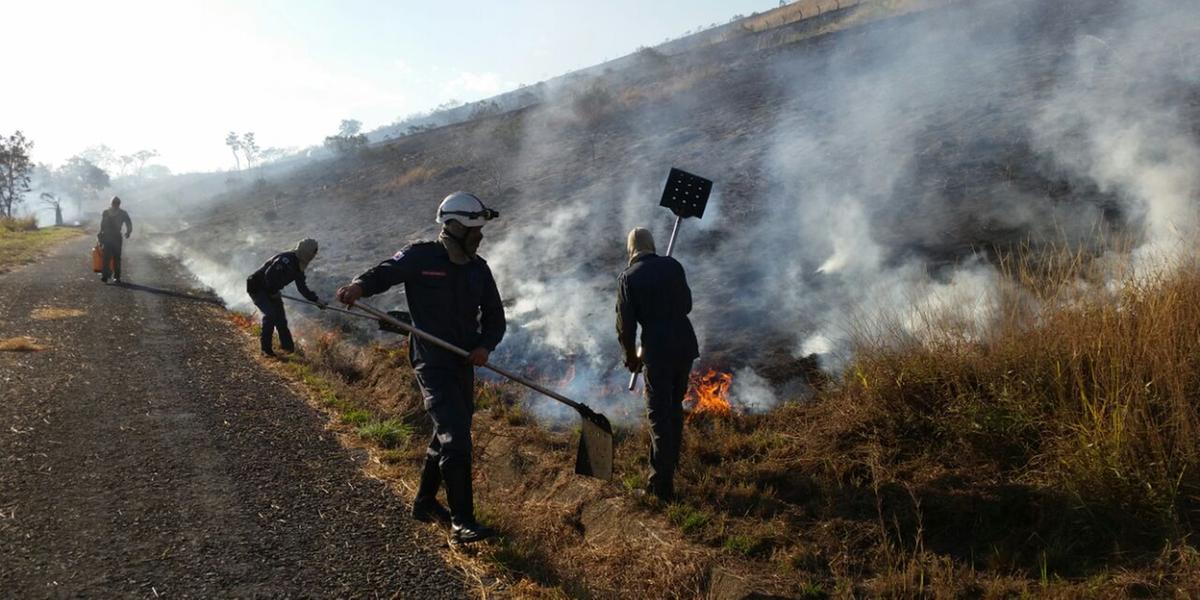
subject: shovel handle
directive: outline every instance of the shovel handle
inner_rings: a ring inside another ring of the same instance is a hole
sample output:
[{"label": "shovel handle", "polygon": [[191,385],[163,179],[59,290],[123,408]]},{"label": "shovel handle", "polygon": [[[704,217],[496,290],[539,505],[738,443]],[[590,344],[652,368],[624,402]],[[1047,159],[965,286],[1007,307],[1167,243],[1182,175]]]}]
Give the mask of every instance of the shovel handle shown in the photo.
[{"label": "shovel handle", "polygon": [[360,318],[375,320],[374,317],[364,314],[327,305],[322,306],[321,304],[309,301],[309,300],[284,294],[279,294],[284,298],[296,302],[316,306],[324,310],[328,310]]},{"label": "shovel handle", "polygon": [[[466,358],[471,353],[459,347],[431,334],[393,318],[385,312],[379,310],[359,300],[353,306],[367,313],[376,319],[387,323],[461,357]],[[593,410],[586,406],[538,384],[489,362],[482,366],[513,381],[569,406],[583,414],[590,416],[596,414]]]}]

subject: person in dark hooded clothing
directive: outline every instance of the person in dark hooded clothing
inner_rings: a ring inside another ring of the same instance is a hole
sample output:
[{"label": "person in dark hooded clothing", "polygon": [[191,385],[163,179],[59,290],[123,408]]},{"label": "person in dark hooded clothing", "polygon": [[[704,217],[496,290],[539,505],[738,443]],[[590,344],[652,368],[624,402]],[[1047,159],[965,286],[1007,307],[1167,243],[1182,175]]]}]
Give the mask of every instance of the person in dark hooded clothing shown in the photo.
[{"label": "person in dark hooded clothing", "polygon": [[[473,413],[474,367],[485,365],[507,329],[504,310],[495,281],[487,263],[476,253],[482,238],[482,225],[500,215],[467,192],[456,192],[443,199],[435,221],[443,226],[438,241],[412,243],[388,260],[356,277],[352,283],[339,289],[337,299],[350,306],[359,299],[379,294],[396,285],[404,284],[413,326],[471,352],[466,359],[416,337],[409,338],[409,354],[434,430],[426,455],[412,512],[413,517],[421,521],[448,520],[456,543],[469,543],[488,538],[496,533],[476,520],[473,507],[471,426]],[[449,511],[435,497],[444,483]]]},{"label": "person in dark hooded clothing", "polygon": [[[673,258],[656,255],[652,234],[641,227],[629,232],[627,243],[630,266],[619,276],[616,329],[629,371],[645,370],[645,386],[651,432],[649,491],[664,500],[672,500],[674,493],[673,479],[680,453],[683,423],[682,402],[687,391],[692,364],[699,355],[697,339],[688,316],[692,308],[692,297],[682,265]],[[638,353],[637,331],[641,325],[641,357]]]},{"label": "person in dark hooded clothing", "polygon": [[273,357],[273,332],[278,330],[281,350],[294,353],[295,347],[287,322],[286,313],[280,292],[285,287],[294,282],[300,294],[323,309],[324,305],[316,294],[307,287],[305,271],[318,252],[318,243],[312,239],[304,239],[298,243],[295,249],[275,255],[247,278],[247,291],[256,307],[263,313],[260,340],[261,350],[264,356]]},{"label": "person in dark hooded clothing", "polygon": [[[100,230],[97,237],[101,245],[102,261],[101,281],[107,283],[111,277],[116,284],[121,283],[123,238],[128,239],[132,233],[132,222],[127,212],[120,208],[122,199],[114,195],[109,208],[102,212]],[[125,230],[122,238],[122,228]]]}]

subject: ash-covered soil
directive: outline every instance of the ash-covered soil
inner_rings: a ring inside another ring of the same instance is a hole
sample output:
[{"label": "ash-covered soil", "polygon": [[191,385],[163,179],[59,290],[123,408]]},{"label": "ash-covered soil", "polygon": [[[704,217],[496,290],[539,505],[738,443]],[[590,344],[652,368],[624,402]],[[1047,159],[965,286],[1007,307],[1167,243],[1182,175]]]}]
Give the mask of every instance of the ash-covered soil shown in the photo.
[{"label": "ash-covered soil", "polygon": [[88,238],[66,245],[40,263],[0,277],[0,338],[29,336],[47,349],[28,353],[0,352],[0,597],[353,597],[462,598],[468,594],[461,577],[438,556],[438,541],[408,520],[406,503],[358,468],[365,458],[341,448],[318,414],[277,376],[255,364],[220,308],[172,261],[146,253],[144,240],[130,240],[126,253],[126,286],[102,286],[87,269]]}]

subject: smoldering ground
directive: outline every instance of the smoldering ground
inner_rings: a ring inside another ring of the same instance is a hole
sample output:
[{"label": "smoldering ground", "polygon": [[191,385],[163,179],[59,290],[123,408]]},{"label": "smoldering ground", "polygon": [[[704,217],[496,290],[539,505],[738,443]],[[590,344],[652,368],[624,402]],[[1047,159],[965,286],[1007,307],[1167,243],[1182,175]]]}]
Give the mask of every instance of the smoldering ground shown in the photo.
[{"label": "smoldering ground", "polygon": [[[626,392],[614,327],[615,279],[625,265],[623,234],[634,226],[650,226],[664,250],[673,218],[656,202],[669,166],[677,166],[717,181],[706,218],[684,223],[675,254],[689,271],[704,365],[736,371],[732,400],[760,410],[803,394],[804,386],[777,366],[815,352],[825,368],[836,371],[848,359],[854,332],[875,324],[896,324],[913,335],[954,335],[969,339],[985,334],[1004,279],[994,266],[995,252],[1018,244],[1084,247],[1100,252],[1112,233],[1132,238],[1135,252],[1160,257],[1187,238],[1195,222],[1200,82],[1195,63],[1200,7],[1192,2],[972,1],[876,23],[771,52],[754,52],[752,43],[717,68],[696,57],[671,57],[653,73],[615,73],[601,78],[601,110],[589,110],[573,86],[534,109],[420,139],[445,142],[421,155],[463,162],[463,169],[405,192],[412,199],[350,202],[336,196],[356,186],[350,171],[317,201],[291,204],[291,223],[314,224],[315,234],[273,224],[212,256],[212,274],[236,262],[242,269],[224,287],[240,298],[237,286],[258,263],[305,234],[320,238],[323,245],[311,282],[325,293],[399,248],[406,238],[431,236],[433,206],[452,186],[473,189],[504,214],[487,229],[483,249],[509,306],[510,332],[495,358],[507,364],[532,366],[573,394],[617,415],[638,415],[641,400]],[[200,234],[179,241],[182,254],[205,244]],[[637,97],[628,82],[663,77]],[[512,143],[496,142],[509,125],[520,133]],[[654,93],[681,79],[693,82],[672,93]],[[552,417],[557,405],[535,399],[535,405]]]}]

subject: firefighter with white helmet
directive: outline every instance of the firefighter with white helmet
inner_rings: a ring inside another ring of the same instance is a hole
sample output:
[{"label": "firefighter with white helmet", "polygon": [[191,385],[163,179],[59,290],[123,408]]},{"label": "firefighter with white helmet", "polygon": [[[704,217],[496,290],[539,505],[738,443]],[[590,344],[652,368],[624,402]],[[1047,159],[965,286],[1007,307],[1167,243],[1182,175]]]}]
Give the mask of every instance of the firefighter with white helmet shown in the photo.
[{"label": "firefighter with white helmet", "polygon": [[[472,349],[467,360],[413,336],[409,341],[410,361],[414,368],[434,430],[427,452],[412,512],[413,517],[421,521],[449,520],[456,543],[468,543],[491,537],[495,532],[476,521],[473,508],[471,423],[473,412],[474,367],[486,364],[490,354],[500,342],[506,330],[505,313],[493,275],[477,251],[482,240],[482,226],[500,216],[473,194],[459,191],[445,197],[438,208],[436,222],[443,225],[437,241],[413,243],[338,290],[337,299],[350,306],[359,299],[379,294],[396,285],[404,284],[413,326],[460,347]],[[435,495],[444,484],[449,511],[438,502]]]}]

